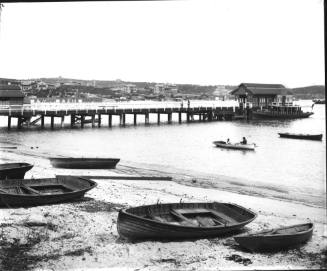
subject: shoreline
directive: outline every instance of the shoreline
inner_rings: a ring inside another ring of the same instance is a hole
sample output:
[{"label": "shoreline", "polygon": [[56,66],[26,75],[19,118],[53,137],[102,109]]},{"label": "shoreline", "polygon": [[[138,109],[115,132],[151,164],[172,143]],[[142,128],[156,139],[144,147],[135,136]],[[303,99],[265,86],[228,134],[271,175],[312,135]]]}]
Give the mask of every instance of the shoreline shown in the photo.
[{"label": "shoreline", "polygon": [[[167,167],[163,168],[161,165],[146,163],[140,163],[131,161],[121,160],[115,170],[97,170],[95,175],[107,175],[111,172],[131,175],[148,176],[168,176],[172,178],[174,182],[187,186],[214,189],[240,194],[273,199],[289,202],[297,203],[313,207],[326,208],[326,186],[323,191],[310,191],[305,193],[298,191],[290,191],[290,187],[284,186],[275,186],[271,184],[264,185],[244,178],[200,172],[192,170],[186,170],[173,167]],[[25,161],[28,156],[34,163],[34,167],[26,173],[25,178],[40,178],[49,177],[62,174],[61,169],[52,167],[48,159],[49,155],[35,148],[31,149],[26,147],[21,147],[17,149],[1,149],[2,153],[8,154],[0,158],[3,160],[13,161]],[[85,171],[76,170],[76,175],[92,175]],[[45,169],[49,174],[44,174]]]}]

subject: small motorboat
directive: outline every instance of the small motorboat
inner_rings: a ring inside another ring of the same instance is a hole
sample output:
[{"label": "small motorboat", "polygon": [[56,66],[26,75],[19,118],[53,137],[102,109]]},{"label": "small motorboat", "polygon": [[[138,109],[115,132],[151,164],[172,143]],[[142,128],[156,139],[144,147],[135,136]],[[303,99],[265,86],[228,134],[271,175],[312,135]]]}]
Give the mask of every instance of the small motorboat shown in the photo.
[{"label": "small motorboat", "polygon": [[312,237],[313,229],[313,223],[307,223],[305,224],[301,224],[269,230],[259,232],[251,234],[243,235],[239,235],[234,237],[235,241],[239,243],[243,247],[251,251],[275,251],[282,250],[286,248],[295,247],[300,245],[308,241]]},{"label": "small motorboat", "polygon": [[0,206],[13,207],[17,207],[34,206],[64,202],[74,200],[83,197],[86,192],[94,188],[97,184],[91,180],[74,176],[56,176],[56,178],[38,179],[22,179],[0,180]]},{"label": "small motorboat", "polygon": [[215,141],[212,143],[216,145],[216,147],[229,149],[244,150],[255,150],[255,146],[256,147],[255,143],[248,144],[234,143],[228,143],[224,141]]},{"label": "small motorboat", "polygon": [[117,226],[118,231],[121,236],[130,239],[170,239],[168,240],[203,238],[214,237],[228,233],[239,229],[257,218],[255,213],[236,204],[212,202],[214,203],[180,203],[160,204],[141,206],[123,210],[120,210],[118,217]]},{"label": "small motorboat", "polygon": [[24,178],[26,172],[32,168],[34,166],[28,163],[3,163],[5,164],[0,164],[0,179],[19,179]]},{"label": "small motorboat", "polygon": [[279,137],[286,138],[299,139],[314,140],[318,140],[318,141],[322,140],[322,134],[304,134],[288,133],[277,133],[281,136]]},{"label": "small motorboat", "polygon": [[59,168],[80,169],[111,169],[115,168],[120,159],[116,158],[49,158],[50,161],[53,167]]}]

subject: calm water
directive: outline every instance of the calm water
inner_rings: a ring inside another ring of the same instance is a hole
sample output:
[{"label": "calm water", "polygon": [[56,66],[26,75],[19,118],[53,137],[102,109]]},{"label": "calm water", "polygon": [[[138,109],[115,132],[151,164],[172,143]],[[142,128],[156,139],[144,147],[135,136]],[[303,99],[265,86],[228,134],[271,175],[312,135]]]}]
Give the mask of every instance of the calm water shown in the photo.
[{"label": "calm water", "polygon": [[[48,127],[44,130],[36,129],[23,130],[19,131],[14,129],[9,132],[4,128],[7,119],[1,116],[0,144],[15,144],[19,146],[38,146],[40,151],[49,155],[115,157],[121,158],[121,163],[130,161],[153,165],[161,165],[163,169],[174,168],[243,178],[247,184],[272,185],[278,187],[285,187],[289,192],[306,193],[321,193],[325,190],[326,173],[325,166],[326,160],[325,105],[315,105],[313,109],[314,115],[307,119],[280,121],[273,120],[267,121],[226,121],[206,123],[177,124],[177,115],[173,117],[174,124],[170,125],[164,123],[160,126],[156,125],[156,115],[149,116],[153,123],[149,126],[142,125],[144,117],[138,117],[139,125],[135,127],[132,124],[132,116],[126,119],[131,124],[124,127],[115,126],[111,128],[106,127],[107,117],[103,117],[103,128],[92,128],[88,125],[83,129],[63,129],[59,128],[52,131]],[[255,142],[259,147],[253,152],[218,149],[211,143],[216,140],[225,140],[229,137],[232,142],[239,142],[244,135],[251,142]],[[285,139],[279,137],[277,132],[323,133],[323,142],[316,141]],[[305,111],[311,111],[311,101],[302,101]],[[160,120],[165,121],[166,117],[162,115]],[[118,122],[118,118],[114,121]]]}]

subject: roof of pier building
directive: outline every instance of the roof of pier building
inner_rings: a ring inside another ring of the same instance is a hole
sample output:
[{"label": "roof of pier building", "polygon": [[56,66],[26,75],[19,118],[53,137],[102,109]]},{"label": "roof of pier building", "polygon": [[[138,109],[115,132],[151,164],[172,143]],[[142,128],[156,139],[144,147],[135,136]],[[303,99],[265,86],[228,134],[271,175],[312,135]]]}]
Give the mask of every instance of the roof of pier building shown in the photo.
[{"label": "roof of pier building", "polygon": [[293,94],[291,90],[280,84],[268,84],[248,83],[241,83],[237,88],[233,90],[230,94],[235,95],[245,95],[249,94],[254,95],[264,95],[262,96],[271,95],[291,95]]}]

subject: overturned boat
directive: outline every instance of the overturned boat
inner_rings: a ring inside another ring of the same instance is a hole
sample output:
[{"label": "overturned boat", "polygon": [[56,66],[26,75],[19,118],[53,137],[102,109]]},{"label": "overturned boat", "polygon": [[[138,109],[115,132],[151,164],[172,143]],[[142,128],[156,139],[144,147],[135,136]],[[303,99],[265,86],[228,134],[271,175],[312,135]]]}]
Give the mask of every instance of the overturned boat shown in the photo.
[{"label": "overturned boat", "polygon": [[234,237],[235,241],[239,243],[243,247],[251,251],[276,251],[298,246],[308,241],[312,237],[313,229],[313,223],[307,223],[305,224],[301,224],[278,228],[259,232],[251,234],[241,235]]},{"label": "overturned boat", "polygon": [[51,163],[53,167],[59,168],[78,169],[111,169],[115,168],[120,159],[116,158],[49,158],[50,162]]},{"label": "overturned boat", "polygon": [[75,200],[84,196],[86,192],[94,188],[97,184],[91,180],[74,176],[56,176],[56,178],[38,179],[22,179],[0,180],[0,206],[15,207],[36,206],[40,205],[57,203]]},{"label": "overturned boat", "polygon": [[17,179],[24,178],[26,172],[33,168],[33,165],[32,165],[28,163],[3,163],[5,164],[0,164],[0,179]]},{"label": "overturned boat", "polygon": [[212,202],[214,203],[177,203],[149,205],[131,208],[120,211],[118,216],[117,227],[119,234],[123,237],[130,239],[168,239],[172,240],[179,239],[187,239],[214,237],[228,233],[239,229],[257,218],[255,213],[236,204]]}]

